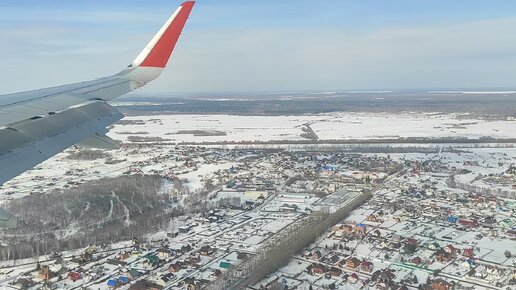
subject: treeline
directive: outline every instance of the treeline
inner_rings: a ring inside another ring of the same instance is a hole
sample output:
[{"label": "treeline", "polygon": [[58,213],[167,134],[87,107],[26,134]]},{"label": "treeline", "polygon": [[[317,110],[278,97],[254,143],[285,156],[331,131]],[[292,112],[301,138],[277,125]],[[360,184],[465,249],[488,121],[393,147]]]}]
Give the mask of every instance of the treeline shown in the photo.
[{"label": "treeline", "polygon": [[457,143],[464,144],[505,143],[511,145],[516,142],[516,138],[495,138],[486,136],[475,139],[474,138],[456,137],[441,137],[437,138],[425,137],[410,137],[388,138],[366,139],[340,139],[296,140],[270,140],[266,141],[258,140],[234,141],[216,141],[194,142],[185,141],[171,144],[175,145],[251,145],[264,145],[275,144],[280,145],[313,144],[335,144],[339,145],[352,144],[421,144],[438,144]]},{"label": "treeline", "polygon": [[112,157],[111,154],[107,153],[103,151],[99,150],[84,149],[77,152],[71,154],[67,157],[68,159],[77,160],[96,160],[98,159]]},{"label": "treeline", "polygon": [[468,183],[455,182],[455,188],[461,189],[463,190],[472,192],[483,195],[488,195],[495,196],[501,198],[512,199],[516,199],[516,191],[506,190],[504,190],[500,188],[492,188],[479,186]]}]

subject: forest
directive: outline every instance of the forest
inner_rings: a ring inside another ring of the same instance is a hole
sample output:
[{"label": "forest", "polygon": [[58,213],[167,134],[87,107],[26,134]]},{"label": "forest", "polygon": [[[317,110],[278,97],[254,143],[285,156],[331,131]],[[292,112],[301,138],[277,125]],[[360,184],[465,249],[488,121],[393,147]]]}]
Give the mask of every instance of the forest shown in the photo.
[{"label": "forest", "polygon": [[177,214],[178,209],[170,206],[171,202],[170,196],[165,194],[158,194],[163,180],[158,176],[134,175],[100,180],[89,182],[73,188],[46,194],[35,194],[11,201],[7,206],[8,210],[16,215],[20,220],[19,226],[15,229],[2,230],[3,244],[0,248],[0,260],[29,257],[57,251],[82,247],[93,243],[98,244],[140,237],[152,231],[157,231],[167,227],[170,217]]},{"label": "forest", "polygon": [[208,181],[204,188],[183,196],[179,202],[174,202],[172,196],[161,192],[163,181],[162,177],[155,175],[132,175],[97,180],[88,182],[73,188],[41,194],[35,194],[13,200],[7,205],[7,209],[19,218],[20,224],[16,229],[1,229],[0,260],[10,260],[37,256],[65,250],[81,248],[91,244],[104,245],[137,237],[140,241],[144,241],[147,234],[163,231],[172,231],[172,218],[186,214],[205,213],[216,208],[226,208],[232,205],[241,205],[241,198],[227,198],[209,199],[207,194],[217,189]]}]

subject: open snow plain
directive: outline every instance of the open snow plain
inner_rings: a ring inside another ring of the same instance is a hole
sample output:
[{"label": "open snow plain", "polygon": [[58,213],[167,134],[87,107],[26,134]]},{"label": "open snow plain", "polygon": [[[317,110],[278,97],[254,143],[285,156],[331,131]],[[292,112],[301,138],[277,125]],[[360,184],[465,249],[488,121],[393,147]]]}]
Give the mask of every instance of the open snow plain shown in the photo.
[{"label": "open snow plain", "polygon": [[168,115],[134,116],[126,117],[122,123],[116,124],[109,134],[112,138],[126,142],[137,141],[156,141],[170,143],[236,142],[299,141],[308,140],[302,136],[307,125],[311,128],[319,140],[381,139],[408,138],[412,137],[427,138],[470,138],[474,139],[486,136],[494,138],[516,138],[516,120],[508,118],[504,120],[495,120],[483,119],[465,114],[451,114],[408,112],[396,114],[392,113],[368,113],[346,112],[314,115],[271,116],[211,115]]}]

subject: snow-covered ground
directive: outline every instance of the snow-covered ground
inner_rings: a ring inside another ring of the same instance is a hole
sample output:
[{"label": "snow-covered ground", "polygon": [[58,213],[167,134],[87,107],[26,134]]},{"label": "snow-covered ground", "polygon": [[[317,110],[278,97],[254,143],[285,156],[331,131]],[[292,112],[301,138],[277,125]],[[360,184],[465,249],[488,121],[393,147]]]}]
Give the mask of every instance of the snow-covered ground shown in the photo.
[{"label": "snow-covered ground", "polygon": [[[487,136],[498,138],[516,138],[516,122],[512,120],[500,120],[492,121],[476,119],[460,119],[458,114],[437,114],[408,112],[396,114],[390,113],[367,113],[347,112],[312,115],[284,116],[247,116],[225,115],[169,115],[135,116],[126,117],[124,121],[144,121],[127,124],[116,124],[109,134],[114,139],[127,141],[129,136],[148,137],[159,137],[171,142],[265,141],[292,140],[304,140],[300,135],[304,124],[308,124],[319,138],[323,140],[346,139],[366,139],[412,137],[459,137],[476,138]],[[212,133],[220,133],[212,136],[197,136],[183,132],[190,130],[200,130]]]}]

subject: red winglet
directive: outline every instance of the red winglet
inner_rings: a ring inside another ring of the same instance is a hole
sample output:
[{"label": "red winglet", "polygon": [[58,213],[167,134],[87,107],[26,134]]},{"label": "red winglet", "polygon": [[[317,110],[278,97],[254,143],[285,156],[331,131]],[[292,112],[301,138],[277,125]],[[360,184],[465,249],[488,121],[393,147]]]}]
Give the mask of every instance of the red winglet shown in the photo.
[{"label": "red winglet", "polygon": [[157,42],[154,45],[144,60],[139,65],[143,67],[155,67],[164,68],[166,65],[170,57],[183,28],[194,5],[195,1],[188,1],[181,4],[179,12],[168,26]]}]

